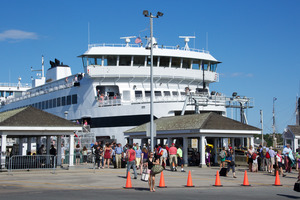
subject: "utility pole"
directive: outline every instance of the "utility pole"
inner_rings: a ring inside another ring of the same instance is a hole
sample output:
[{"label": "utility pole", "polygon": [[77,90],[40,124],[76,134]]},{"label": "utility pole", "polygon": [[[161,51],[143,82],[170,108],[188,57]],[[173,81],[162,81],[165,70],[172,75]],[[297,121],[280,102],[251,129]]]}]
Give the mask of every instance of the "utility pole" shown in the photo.
[{"label": "utility pole", "polygon": [[263,110],[260,110],[260,116],[261,130],[261,134],[262,146],[264,146],[263,132]]}]

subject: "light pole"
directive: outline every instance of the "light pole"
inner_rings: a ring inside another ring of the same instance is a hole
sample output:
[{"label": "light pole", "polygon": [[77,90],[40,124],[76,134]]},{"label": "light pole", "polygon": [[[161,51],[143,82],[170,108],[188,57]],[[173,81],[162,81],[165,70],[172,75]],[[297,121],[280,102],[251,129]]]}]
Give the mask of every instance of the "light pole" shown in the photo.
[{"label": "light pole", "polygon": [[263,136],[263,110],[260,110],[260,114],[261,120],[260,118],[261,128],[261,134],[262,146],[264,146],[264,142],[262,141],[264,141]]},{"label": "light pole", "polygon": [[154,148],[154,132],[153,111],[153,100],[154,96],[153,83],[153,18],[158,18],[163,16],[163,13],[159,12],[158,11],[156,16],[152,15],[152,13],[149,14],[148,10],[144,10],[143,13],[144,16],[150,18],[150,45],[151,43],[150,52],[151,61],[150,72],[150,89],[151,93],[150,100],[150,138],[151,148],[151,152],[153,152]]},{"label": "light pole", "polygon": [[276,141],[276,137],[275,132],[276,132],[275,127],[275,101],[278,99],[275,97],[273,97],[273,126],[272,124],[273,132],[273,146],[275,149],[277,145]]}]

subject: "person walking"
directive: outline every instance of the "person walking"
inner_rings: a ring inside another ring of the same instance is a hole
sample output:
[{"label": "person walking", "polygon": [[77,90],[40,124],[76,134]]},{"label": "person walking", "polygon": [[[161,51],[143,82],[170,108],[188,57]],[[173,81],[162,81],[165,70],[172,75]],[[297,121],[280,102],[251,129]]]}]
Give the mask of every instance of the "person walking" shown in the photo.
[{"label": "person walking", "polygon": [[66,149],[62,143],[61,146],[61,167],[63,167],[65,156],[65,151]]},{"label": "person walking", "polygon": [[141,165],[142,157],[142,150],[141,150],[139,145],[137,142],[136,147],[136,151],[135,149],[136,155],[136,160],[135,158],[136,162],[137,169],[140,169],[140,174],[142,174],[142,169]]},{"label": "person walking", "polygon": [[253,162],[252,155],[254,152],[253,146],[251,144],[248,150],[247,157],[248,157],[249,171],[252,172],[252,166]]},{"label": "person walking", "polygon": [[86,164],[87,164],[87,156],[88,158],[87,153],[87,149],[85,145],[82,150],[83,159],[83,163]]},{"label": "person walking", "polygon": [[233,177],[233,178],[237,178],[235,175],[235,162],[233,149],[230,149],[227,155],[226,159],[228,163],[226,176],[228,176],[228,174],[230,170],[231,169],[232,169]]},{"label": "person walking", "polygon": [[116,148],[115,149],[116,166],[116,168],[121,168],[121,163],[122,159],[123,149],[120,143],[118,143]]},{"label": "person walking", "polygon": [[111,156],[112,156],[111,153],[112,153],[112,149],[109,143],[107,143],[104,149],[104,167],[103,165],[104,169],[107,164],[107,168],[109,168]]},{"label": "person walking", "polygon": [[159,154],[161,155],[160,160],[160,165],[164,167],[164,170],[166,166],[166,162],[168,155],[168,153],[165,147],[165,145],[163,145],[160,149]]},{"label": "person walking", "polygon": [[159,164],[159,160],[157,159],[155,159],[153,152],[150,152],[148,160],[147,159],[149,173],[149,177],[148,181],[150,192],[155,192],[154,186],[155,184],[155,175],[151,170],[154,165],[158,165]]},{"label": "person walking", "polygon": [[[148,158],[148,150],[146,146],[144,148],[143,146],[142,153],[142,159],[143,157],[142,162],[142,166],[141,164],[142,168],[147,168],[148,164],[147,162]],[[143,169],[140,170],[143,171]]]},{"label": "person walking", "polygon": [[224,146],[219,154],[221,162],[220,166],[220,170],[223,168],[225,168],[226,152],[225,147]]},{"label": "person walking", "polygon": [[130,170],[132,166],[134,173],[134,179],[137,179],[136,164],[135,165],[136,154],[135,149],[134,151],[132,145],[128,145],[129,149],[128,148],[126,155],[127,153],[126,157],[128,158],[127,165],[127,167],[126,178]]},{"label": "person walking", "polygon": [[181,166],[181,172],[185,172],[185,170],[183,168],[184,162],[183,158],[183,154],[181,146],[179,146],[177,150],[177,160],[178,166]]},{"label": "person walking", "polygon": [[289,144],[287,144],[285,148],[284,148],[282,153],[284,154],[284,162],[285,166],[284,166],[287,173],[290,173],[292,169],[291,165],[291,161],[289,157],[289,153],[292,151]]},{"label": "person walking", "polygon": [[287,176],[284,174],[283,173],[283,169],[284,165],[282,163],[283,159],[281,153],[282,153],[281,150],[278,150],[278,153],[276,155],[276,165],[278,168],[283,177]]},{"label": "person walking", "polygon": [[172,165],[173,161],[175,165],[175,171],[177,171],[177,148],[176,148],[174,143],[172,143],[172,145],[169,149],[169,158],[171,170],[173,166]]},{"label": "person walking", "polygon": [[101,164],[101,168],[102,166],[101,159],[101,155],[100,146],[97,146],[95,152],[94,150],[95,158],[95,165],[96,163],[99,170],[100,168],[100,162]]},{"label": "person walking", "polygon": [[268,152],[270,156],[270,169],[269,173],[272,173],[273,171],[273,167],[275,164],[276,155],[275,151],[274,151],[272,146],[271,145]]},{"label": "person walking", "polygon": [[75,150],[76,161],[76,165],[79,165],[80,163],[80,157],[81,155],[80,150],[81,152],[80,146],[81,145],[77,144]]}]

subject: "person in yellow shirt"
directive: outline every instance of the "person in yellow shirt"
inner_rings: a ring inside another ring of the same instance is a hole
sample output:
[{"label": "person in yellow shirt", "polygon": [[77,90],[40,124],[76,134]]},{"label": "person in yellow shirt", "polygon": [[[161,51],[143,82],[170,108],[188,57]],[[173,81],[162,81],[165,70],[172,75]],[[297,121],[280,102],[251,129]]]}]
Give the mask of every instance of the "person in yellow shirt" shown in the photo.
[{"label": "person in yellow shirt", "polygon": [[177,150],[177,156],[178,162],[178,166],[181,165],[181,172],[185,172],[185,170],[183,168],[184,162],[183,157],[183,153],[180,145],[179,148]]}]

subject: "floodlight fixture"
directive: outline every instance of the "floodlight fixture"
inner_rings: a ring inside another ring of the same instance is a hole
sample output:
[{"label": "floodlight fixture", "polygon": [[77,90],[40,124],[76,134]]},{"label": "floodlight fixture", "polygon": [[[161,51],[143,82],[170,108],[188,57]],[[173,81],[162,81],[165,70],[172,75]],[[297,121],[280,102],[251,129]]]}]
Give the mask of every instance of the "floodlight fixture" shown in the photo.
[{"label": "floodlight fixture", "polygon": [[160,17],[164,16],[163,15],[163,13],[161,12],[157,12],[157,18]]},{"label": "floodlight fixture", "polygon": [[143,13],[143,14],[146,18],[149,14],[148,10],[144,10]]}]

